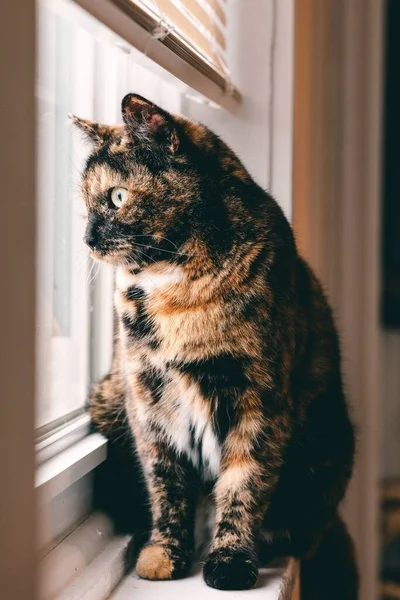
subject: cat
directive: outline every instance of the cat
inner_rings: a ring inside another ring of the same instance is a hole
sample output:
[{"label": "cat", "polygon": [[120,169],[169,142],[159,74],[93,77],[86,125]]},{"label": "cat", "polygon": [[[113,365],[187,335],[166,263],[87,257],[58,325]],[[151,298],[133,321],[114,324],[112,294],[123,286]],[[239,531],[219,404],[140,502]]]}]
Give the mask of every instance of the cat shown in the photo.
[{"label": "cat", "polygon": [[[90,406],[93,419],[108,436],[113,428],[130,428],[142,466],[152,512],[152,531],[136,562],[138,576],[154,580],[181,578],[189,572],[193,553],[195,509],[201,490],[212,493],[217,511],[212,543],[203,566],[204,581],[213,588],[229,590],[249,589],[256,584],[259,564],[277,556],[292,555],[302,560],[303,586],[310,579],[325,581],[325,598],[357,598],[358,581],[351,540],[337,510],[352,473],[355,437],[344,395],[341,375],[339,342],[329,304],[315,275],[298,253],[291,228],[277,202],[257,185],[234,152],[205,126],[166,111],[139,95],[129,94],[122,99],[122,125],[109,126],[72,116],[72,120],[93,146],[82,175],[82,193],[87,209],[86,243],[93,258],[113,265],[116,269],[114,301],[117,325],[112,372],[93,389]],[[328,585],[325,577],[329,564],[336,569]],[[316,598],[309,589],[306,599]]]}]

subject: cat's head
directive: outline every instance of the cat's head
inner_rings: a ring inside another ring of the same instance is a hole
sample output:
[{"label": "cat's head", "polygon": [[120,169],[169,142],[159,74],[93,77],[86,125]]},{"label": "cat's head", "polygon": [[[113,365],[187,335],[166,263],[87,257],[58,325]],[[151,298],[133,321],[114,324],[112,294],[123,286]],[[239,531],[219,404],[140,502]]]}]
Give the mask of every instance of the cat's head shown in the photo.
[{"label": "cat's head", "polygon": [[244,182],[249,176],[237,158],[221,140],[204,126],[167,112],[138,95],[128,94],[122,101],[123,125],[108,126],[72,116],[73,122],[91,142],[93,149],[87,161],[82,177],[82,193],[87,209],[87,226],[85,240],[95,258],[117,265],[142,266],[161,260],[183,263],[192,252],[223,252],[222,247],[230,243],[230,216],[222,191],[224,180],[235,178]]}]

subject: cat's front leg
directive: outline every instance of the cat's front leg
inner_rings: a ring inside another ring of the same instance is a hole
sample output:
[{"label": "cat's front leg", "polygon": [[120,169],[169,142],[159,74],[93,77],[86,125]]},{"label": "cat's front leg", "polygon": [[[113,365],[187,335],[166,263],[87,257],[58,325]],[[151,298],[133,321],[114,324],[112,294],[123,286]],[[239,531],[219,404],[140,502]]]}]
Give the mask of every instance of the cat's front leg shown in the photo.
[{"label": "cat's front leg", "polygon": [[249,391],[241,400],[235,427],[230,431],[224,444],[220,476],[215,487],[216,509],[216,529],[211,549],[203,568],[204,579],[209,586],[219,589],[249,589],[255,584],[258,576],[257,538],[273,491],[277,482],[290,430],[290,424],[284,410],[280,409],[266,413],[261,398],[254,392]]},{"label": "cat's front leg", "polygon": [[139,439],[138,445],[147,482],[150,500],[152,516],[152,531],[149,541],[140,552],[136,566],[136,571],[141,578],[154,580],[175,579],[185,576],[191,565],[194,543],[194,523],[196,498],[193,469],[184,457],[179,457],[173,449],[168,444],[157,441],[144,441]]}]

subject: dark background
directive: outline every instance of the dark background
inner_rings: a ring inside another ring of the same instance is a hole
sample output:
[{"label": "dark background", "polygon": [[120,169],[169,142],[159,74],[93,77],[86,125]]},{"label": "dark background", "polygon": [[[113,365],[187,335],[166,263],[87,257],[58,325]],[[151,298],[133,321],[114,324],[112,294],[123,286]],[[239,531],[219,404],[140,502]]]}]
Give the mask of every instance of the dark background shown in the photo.
[{"label": "dark background", "polygon": [[383,220],[382,243],[383,276],[382,287],[382,317],[384,325],[389,328],[400,328],[400,0],[387,0],[386,30],[386,70],[384,114],[384,154],[383,177]]}]

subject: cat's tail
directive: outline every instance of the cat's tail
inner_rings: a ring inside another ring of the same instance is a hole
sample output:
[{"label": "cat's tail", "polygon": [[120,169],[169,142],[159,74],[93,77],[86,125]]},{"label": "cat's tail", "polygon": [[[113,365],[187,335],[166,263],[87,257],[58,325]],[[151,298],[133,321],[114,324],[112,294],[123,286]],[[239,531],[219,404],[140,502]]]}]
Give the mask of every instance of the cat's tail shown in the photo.
[{"label": "cat's tail", "polygon": [[342,519],[338,514],[331,527],[327,530],[316,551],[310,558],[301,560],[301,600],[358,600],[358,586],[359,580],[353,541]]}]

